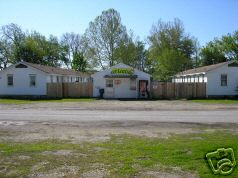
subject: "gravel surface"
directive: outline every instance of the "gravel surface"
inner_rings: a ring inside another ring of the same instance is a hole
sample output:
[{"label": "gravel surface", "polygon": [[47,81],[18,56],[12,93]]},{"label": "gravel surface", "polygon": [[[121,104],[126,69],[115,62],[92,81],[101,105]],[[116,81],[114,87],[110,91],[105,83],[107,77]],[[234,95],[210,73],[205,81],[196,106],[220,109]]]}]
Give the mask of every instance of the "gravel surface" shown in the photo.
[{"label": "gravel surface", "polygon": [[0,105],[0,139],[10,139],[20,141],[28,141],[46,139],[50,138],[69,139],[73,142],[90,141],[103,141],[109,139],[111,134],[131,134],[152,137],[162,137],[166,138],[172,133],[176,133],[180,134],[185,133],[200,132],[204,127],[211,131],[217,128],[222,129],[228,129],[236,132],[238,124],[238,105],[204,104],[200,104],[187,101],[133,101],[103,100],[99,100],[94,102],[70,102],[66,103],[54,102],[45,102],[22,105]]},{"label": "gravel surface", "polygon": [[16,105],[12,104],[10,105],[4,104],[0,104],[0,110],[23,109],[36,109],[43,110],[41,109],[52,110],[107,110],[114,111],[131,110],[129,111],[136,110],[142,110],[146,111],[151,110],[191,110],[199,110],[203,111],[208,110],[238,110],[238,104],[225,104],[227,105],[219,104],[212,104],[196,103],[191,101],[181,100],[171,100],[143,101],[131,101],[109,100],[96,100],[89,102],[37,102],[29,104],[22,104]]},{"label": "gravel surface", "polygon": [[[172,134],[185,134],[190,133],[213,132],[220,130],[227,130],[238,133],[238,105],[206,104],[195,103],[188,101],[135,101],[99,100],[94,102],[43,102],[28,104],[14,105],[0,104],[0,141],[29,142],[50,139],[56,139],[67,140],[73,143],[92,142],[99,142],[109,140],[111,135],[126,134],[150,137],[158,137],[167,139]],[[79,169],[77,166],[63,166],[45,173],[39,173],[39,170],[48,165],[48,162],[42,162],[32,166],[33,174],[28,177],[74,177]],[[184,177],[189,178],[198,178],[196,174],[181,171],[177,169],[171,172],[167,172],[156,168],[153,170],[139,173],[136,177],[180,178]],[[90,171],[83,172],[82,177],[99,177],[109,177],[109,172],[103,167],[94,166]],[[41,153],[45,155],[52,154],[61,156],[76,155],[72,150],[59,150],[55,152],[47,151]],[[31,157],[22,155],[19,159],[24,160],[32,159]],[[204,139],[200,137],[194,137],[194,139]],[[101,151],[99,146],[95,151]],[[83,154],[79,156],[88,156]]]}]

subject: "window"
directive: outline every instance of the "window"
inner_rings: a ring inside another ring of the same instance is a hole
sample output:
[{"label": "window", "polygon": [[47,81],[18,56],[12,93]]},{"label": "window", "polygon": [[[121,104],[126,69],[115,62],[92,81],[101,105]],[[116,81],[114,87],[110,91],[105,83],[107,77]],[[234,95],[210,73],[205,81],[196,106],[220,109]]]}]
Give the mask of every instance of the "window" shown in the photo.
[{"label": "window", "polygon": [[131,78],[130,81],[130,90],[136,90],[136,79],[135,78]]},{"label": "window", "polygon": [[76,81],[74,82],[79,82],[80,77],[76,77]]},{"label": "window", "polygon": [[57,76],[57,83],[61,82],[59,80],[59,76]]},{"label": "window", "polygon": [[106,80],[106,87],[112,88],[113,86],[113,80]]},{"label": "window", "polygon": [[7,85],[9,86],[13,86],[13,76],[14,75],[10,74],[8,75],[7,76]]},{"label": "window", "polygon": [[30,83],[30,85],[31,87],[35,87],[36,85],[36,75],[31,75],[33,74],[29,75]]},{"label": "window", "polygon": [[221,86],[227,86],[227,74],[221,74]]},{"label": "window", "polygon": [[53,75],[50,76],[51,83],[53,83]]}]

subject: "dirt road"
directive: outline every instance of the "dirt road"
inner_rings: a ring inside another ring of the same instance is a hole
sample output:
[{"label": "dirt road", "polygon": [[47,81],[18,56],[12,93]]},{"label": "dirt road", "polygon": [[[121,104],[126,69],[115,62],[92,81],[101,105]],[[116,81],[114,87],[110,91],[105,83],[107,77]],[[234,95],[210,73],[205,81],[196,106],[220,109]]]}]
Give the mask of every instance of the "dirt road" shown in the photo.
[{"label": "dirt road", "polygon": [[50,122],[61,121],[70,122],[72,121],[77,122],[110,121],[135,121],[158,122],[170,122],[193,123],[238,123],[238,110],[226,110],[192,111],[181,110],[179,111],[165,111],[167,110],[159,111],[134,111],[136,110],[128,111],[129,110],[121,111],[99,110],[51,110],[44,109],[39,110],[33,109],[16,110],[17,109],[9,111],[10,110],[0,110],[0,121],[34,121],[39,122],[46,121]]},{"label": "dirt road", "polygon": [[221,130],[231,130],[238,133],[238,105],[215,105],[199,104],[186,101],[118,101],[114,100],[110,101],[103,101],[71,103],[38,103],[22,105],[0,105],[0,140],[28,141],[55,138],[71,140],[72,142],[93,141],[101,141],[109,139],[112,134],[128,134],[152,137],[167,137],[171,134],[175,133],[177,134]]}]

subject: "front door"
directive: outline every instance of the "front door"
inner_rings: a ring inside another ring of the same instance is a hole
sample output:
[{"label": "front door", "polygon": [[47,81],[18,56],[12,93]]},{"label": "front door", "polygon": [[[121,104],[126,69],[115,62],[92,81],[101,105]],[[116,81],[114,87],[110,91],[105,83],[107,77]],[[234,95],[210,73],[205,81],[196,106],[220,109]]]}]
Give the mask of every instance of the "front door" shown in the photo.
[{"label": "front door", "polygon": [[107,98],[114,98],[114,80],[112,79],[106,79],[106,84],[104,97]]},{"label": "front door", "polygon": [[148,90],[147,89],[148,85],[148,81],[146,80],[139,80],[139,97],[142,98],[147,98],[148,96]]}]

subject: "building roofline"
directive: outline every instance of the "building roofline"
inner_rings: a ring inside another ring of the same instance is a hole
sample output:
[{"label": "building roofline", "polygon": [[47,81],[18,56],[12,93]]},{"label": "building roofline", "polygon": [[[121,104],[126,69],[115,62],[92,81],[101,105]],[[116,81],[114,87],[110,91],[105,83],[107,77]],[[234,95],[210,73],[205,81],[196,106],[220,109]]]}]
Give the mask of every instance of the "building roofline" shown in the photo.
[{"label": "building roofline", "polygon": [[226,61],[228,62],[224,62],[210,65],[200,67],[196,68],[183,71],[175,75],[176,76],[178,77],[179,76],[193,75],[200,74],[205,74],[210,71],[214,70],[227,64],[229,64],[235,61]]}]

